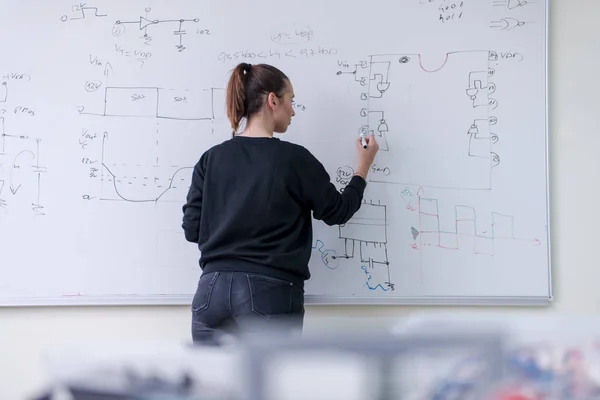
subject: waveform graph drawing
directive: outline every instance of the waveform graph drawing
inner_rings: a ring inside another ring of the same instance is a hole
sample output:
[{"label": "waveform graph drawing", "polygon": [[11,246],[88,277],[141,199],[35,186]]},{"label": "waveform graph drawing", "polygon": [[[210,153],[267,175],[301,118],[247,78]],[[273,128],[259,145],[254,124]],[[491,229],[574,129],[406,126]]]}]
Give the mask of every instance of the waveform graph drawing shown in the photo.
[{"label": "waveform graph drawing", "polygon": [[368,131],[377,135],[384,151],[377,153],[376,164],[380,169],[371,174],[370,181],[375,182],[437,188],[483,190],[491,190],[491,178],[495,155],[491,149],[495,136],[491,133],[490,115],[493,99],[489,96],[497,89],[490,79],[490,51],[465,51],[449,53],[435,59],[431,54],[382,54],[369,56],[368,104],[366,116]]},{"label": "waveform graph drawing", "polygon": [[81,114],[109,117],[149,118],[200,121],[207,121],[226,118],[224,107],[225,89],[219,88],[185,89],[162,88],[156,87],[123,87],[106,87],[104,91],[103,108],[98,112],[92,112],[83,107],[80,111]]},{"label": "waveform graph drawing", "polygon": [[183,203],[190,186],[193,169],[197,163],[203,150],[224,140],[227,136],[213,133],[213,120],[194,120],[131,118],[112,117],[103,119],[101,126],[106,128],[101,144],[101,199],[106,200],[145,203],[175,203],[179,205]]},{"label": "waveform graph drawing", "polygon": [[101,200],[105,200],[124,201],[138,203],[173,202],[181,201],[181,197],[178,199],[173,197],[172,192],[182,188],[189,189],[189,176],[193,167],[163,168],[159,167],[147,168],[143,166],[117,166],[103,163],[102,179]]},{"label": "waveform graph drawing", "polygon": [[515,235],[515,216],[494,212],[482,214],[473,207],[466,205],[453,205],[453,215],[445,215],[446,223],[442,224],[441,220],[442,214],[438,199],[434,198],[418,197],[418,226],[412,227],[413,235],[416,244],[414,248],[424,251],[431,249],[465,252],[481,256],[494,256],[497,252],[496,247],[500,244],[504,243],[523,244],[529,247],[535,247],[540,245],[540,241],[536,238],[523,238]]},{"label": "waveform graph drawing", "polygon": [[91,111],[92,107],[79,106],[80,115],[91,117],[102,117],[95,121],[104,133],[101,142],[101,200],[121,201],[142,203],[159,202],[181,202],[188,190],[193,167],[198,162],[199,150],[223,141],[221,122],[226,121],[225,102],[225,90],[220,88],[202,88],[198,89],[120,86],[106,87],[100,98],[103,104],[99,110]]},{"label": "waveform graph drawing", "polygon": [[158,106],[157,115],[162,118],[169,119],[192,120],[202,120],[221,119],[225,118],[225,114],[218,105],[225,104],[225,90],[217,88],[209,88],[207,89],[194,90],[180,89],[163,89],[158,91]]},{"label": "waveform graph drawing", "polygon": [[107,87],[105,90],[104,115],[115,116],[142,117],[158,117],[158,103],[159,89],[155,88],[135,87],[136,88],[118,87]]},{"label": "waveform graph drawing", "polygon": [[172,121],[172,124],[143,119],[128,124],[115,124],[109,128],[102,139],[101,200],[107,200],[140,203],[182,203],[189,188],[193,168],[199,157],[197,150],[204,139],[211,136],[211,121],[201,122]]},{"label": "waveform graph drawing", "polygon": [[386,206],[379,203],[364,202],[359,210],[352,219],[339,227],[339,238],[344,240],[344,253],[336,257],[340,259],[358,259],[367,278],[365,286],[372,290],[379,289],[386,291],[395,289],[391,276],[387,247],[387,211]]}]

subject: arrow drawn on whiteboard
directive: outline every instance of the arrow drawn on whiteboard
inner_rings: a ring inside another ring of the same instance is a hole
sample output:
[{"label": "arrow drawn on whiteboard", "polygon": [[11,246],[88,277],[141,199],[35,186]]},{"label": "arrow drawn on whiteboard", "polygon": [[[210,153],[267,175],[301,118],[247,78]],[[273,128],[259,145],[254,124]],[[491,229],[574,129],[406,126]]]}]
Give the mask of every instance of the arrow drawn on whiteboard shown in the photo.
[{"label": "arrow drawn on whiteboard", "polygon": [[114,76],[114,71],[112,65],[111,66],[110,62],[106,62],[104,72],[104,74],[107,78],[109,75],[109,70]]},{"label": "arrow drawn on whiteboard", "polygon": [[29,154],[31,156],[32,160],[36,158],[35,157],[34,153],[28,150],[24,150],[17,155],[13,161],[10,176],[11,183],[9,188],[13,195],[16,195],[17,192],[22,185],[20,183],[15,189],[13,173],[16,169],[21,169],[21,165],[17,164],[17,160],[23,155],[25,154]]}]

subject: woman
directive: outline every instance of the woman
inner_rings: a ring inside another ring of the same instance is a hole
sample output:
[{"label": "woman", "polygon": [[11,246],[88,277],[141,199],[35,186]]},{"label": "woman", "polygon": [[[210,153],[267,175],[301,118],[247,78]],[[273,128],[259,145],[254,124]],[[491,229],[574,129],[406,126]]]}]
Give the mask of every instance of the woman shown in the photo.
[{"label": "woman", "polygon": [[[312,248],[312,217],[329,225],[345,224],[360,208],[368,172],[379,146],[371,135],[367,140],[367,148],[363,148],[359,137],[356,142],[358,157],[356,172],[342,193],[338,192],[322,164],[304,147],[274,138],[273,133],[285,133],[295,113],[293,107],[294,89],[286,75],[276,68],[265,64],[253,65],[242,63],[234,69],[227,87],[227,114],[233,130],[232,138],[206,151],[195,166],[186,203],[183,207],[183,228],[187,241],[197,243],[201,252],[199,263],[203,271],[192,304],[192,336],[195,343],[209,343],[218,340],[220,335],[251,332],[255,329],[283,328],[301,331],[304,317],[304,281],[310,278],[308,265]],[[237,134],[243,119],[246,124],[242,132]]]}]

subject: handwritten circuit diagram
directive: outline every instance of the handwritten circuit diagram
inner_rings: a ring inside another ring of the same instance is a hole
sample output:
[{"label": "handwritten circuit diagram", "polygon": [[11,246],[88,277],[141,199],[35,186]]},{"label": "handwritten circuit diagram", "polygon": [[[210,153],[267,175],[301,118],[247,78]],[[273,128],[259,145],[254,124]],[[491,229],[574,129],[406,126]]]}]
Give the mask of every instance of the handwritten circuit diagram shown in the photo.
[{"label": "handwritten circuit diagram", "polygon": [[360,267],[364,274],[364,287],[371,291],[393,291],[395,287],[392,278],[392,274],[388,257],[388,236],[387,232],[388,218],[386,205],[381,204],[381,202],[364,201],[360,209],[351,220],[339,227],[338,237],[343,243],[343,250],[339,253],[330,248],[326,248],[322,241],[317,240],[313,248],[319,252],[322,263],[331,270],[337,269],[344,260],[356,260],[360,261]]},{"label": "handwritten circuit diagram", "polygon": [[[144,45],[151,45],[155,38],[150,33],[152,29],[159,31],[158,26],[173,26],[171,33],[176,39],[175,48],[180,52],[186,50],[184,43],[184,37],[189,34],[186,26],[199,23],[200,18],[178,18],[174,19],[164,18],[155,18],[150,15],[152,10],[152,7],[147,7],[144,14],[136,18],[128,19],[119,19],[113,20],[112,33],[112,37],[120,37],[126,34],[128,27],[132,27],[134,32],[142,32],[142,35],[138,37]],[[80,3],[72,6],[70,13],[61,15],[60,20],[63,24],[72,21],[95,19],[104,19],[110,15],[99,7],[92,6],[85,3]],[[210,34],[208,29],[202,29],[197,32],[204,35]]]},{"label": "handwritten circuit diagram", "polygon": [[[493,188],[493,173],[501,161],[496,147],[500,140],[497,112],[501,106],[496,97],[499,53],[489,50],[447,52],[437,57],[431,54],[411,53],[374,54],[356,63],[338,62],[337,76],[348,79],[360,88],[360,97],[357,103],[363,106],[357,110],[362,122],[357,133],[362,135],[375,134],[380,148],[367,179],[373,184],[388,186],[387,193],[416,193],[404,208],[399,195],[397,201],[386,199],[387,205],[366,203],[352,220],[340,229],[339,238],[344,240],[344,251],[337,253],[322,244],[319,251],[324,264],[331,269],[345,259],[358,259],[368,279],[365,286],[371,290],[394,290],[392,279],[397,264],[388,260],[387,223],[387,208],[404,211],[403,226],[412,240],[411,249],[421,252],[440,251],[469,252],[476,256],[494,256],[500,240],[539,247],[540,241],[536,238],[521,238],[515,234],[515,217],[494,211],[485,214],[492,219],[487,227],[481,211],[467,205],[455,205],[453,224],[446,226],[450,216],[439,210],[439,199],[423,195],[424,190],[459,192],[491,192]],[[453,105],[453,114],[444,113],[444,118],[436,118],[436,111],[445,109],[448,103]],[[338,169],[338,178],[344,178],[349,171]],[[378,267],[386,272],[382,277],[373,273]],[[503,58],[513,56],[504,53]]]},{"label": "handwritten circuit diagram", "polygon": [[[499,103],[492,97],[497,88],[493,81],[496,71],[490,64],[494,54],[488,51],[465,51],[445,54],[442,58],[430,62],[421,54],[382,54],[369,56],[367,61],[355,65],[354,73],[355,79],[363,88],[361,99],[365,104],[359,113],[365,120],[358,132],[376,134],[381,150],[377,157],[376,167],[369,179],[373,182],[452,189],[489,190],[492,185],[492,169],[500,163],[500,157],[492,147],[500,139],[494,129],[497,119],[493,113]],[[444,109],[449,101],[456,106],[456,111],[451,118],[423,118],[422,110],[428,110],[431,115],[438,109]],[[393,159],[402,159],[402,164],[393,169],[389,165]],[[437,161],[452,156],[452,163],[442,165]],[[409,134],[417,131],[422,133],[417,136]]]},{"label": "handwritten circuit diagram", "polygon": [[163,20],[155,19],[149,19],[140,15],[139,20],[130,21],[116,20],[113,30],[113,35],[117,37],[122,36],[126,31],[125,26],[130,25],[144,32],[142,38],[145,44],[150,44],[153,40],[151,35],[148,34],[148,27],[155,26],[161,24],[174,24],[177,28],[173,31],[173,35],[178,38],[177,43],[175,46],[180,52],[185,50],[186,48],[183,43],[183,39],[187,32],[183,25],[192,23],[192,24],[200,22],[198,18],[188,19]]},{"label": "handwritten circuit diagram", "polygon": [[380,290],[385,291],[394,290],[390,269],[390,263],[388,259],[387,217],[386,206],[380,203],[364,202],[360,209],[350,221],[339,227],[339,238],[344,240],[344,253],[337,258],[346,259],[360,259],[361,267],[366,276],[365,285],[369,290]]},{"label": "handwritten circuit diagram", "polygon": [[43,176],[46,172],[46,167],[41,165],[40,154],[41,140],[25,135],[12,133],[7,126],[5,117],[0,117],[0,209],[6,213],[24,206],[30,210],[33,215],[40,216],[45,215],[44,207],[41,201],[41,190]]},{"label": "handwritten circuit diagram", "polygon": [[503,15],[490,21],[490,28],[501,31],[512,31],[522,27],[530,23],[522,18],[521,11],[526,9],[532,2],[528,0],[492,0],[494,9],[506,11],[506,14]]}]

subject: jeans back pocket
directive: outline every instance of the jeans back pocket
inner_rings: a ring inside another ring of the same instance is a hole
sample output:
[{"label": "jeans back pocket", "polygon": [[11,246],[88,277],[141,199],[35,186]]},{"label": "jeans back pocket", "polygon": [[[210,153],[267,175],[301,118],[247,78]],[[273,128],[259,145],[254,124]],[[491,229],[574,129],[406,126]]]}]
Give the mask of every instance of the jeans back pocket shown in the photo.
[{"label": "jeans back pocket", "polygon": [[192,311],[197,314],[207,309],[209,306],[212,292],[217,279],[220,273],[218,271],[210,273],[201,275],[198,284],[196,292],[192,301]]},{"label": "jeans back pocket", "polygon": [[250,292],[252,311],[257,314],[267,318],[274,316],[289,315],[292,310],[292,294],[295,289],[292,283],[279,279],[263,275],[253,274],[246,274]]}]

